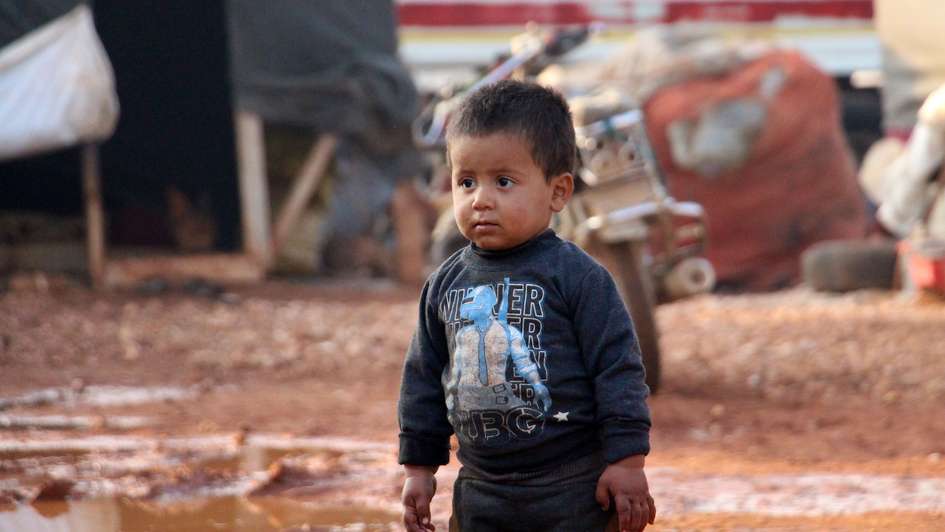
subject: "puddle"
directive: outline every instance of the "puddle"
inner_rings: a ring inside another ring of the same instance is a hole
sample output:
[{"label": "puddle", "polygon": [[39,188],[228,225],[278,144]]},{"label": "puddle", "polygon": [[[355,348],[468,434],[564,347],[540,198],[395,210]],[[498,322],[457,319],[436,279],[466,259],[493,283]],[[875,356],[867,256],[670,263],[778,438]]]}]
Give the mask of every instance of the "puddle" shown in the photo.
[{"label": "puddle", "polygon": [[200,457],[194,457],[193,464],[207,470],[223,472],[242,471],[250,472],[257,471],[264,471],[277,462],[292,458],[309,456],[315,454],[327,461],[336,461],[342,457],[343,453],[336,451],[300,447],[296,448],[272,448],[253,445],[245,447],[236,453],[223,453],[215,455],[207,455]]},{"label": "puddle", "polygon": [[185,502],[163,503],[137,501],[125,498],[72,501],[39,502],[5,509],[0,505],[0,532],[47,531],[90,532],[156,532],[160,531],[191,532],[222,531],[259,532],[297,530],[315,531],[396,530],[399,516],[391,512],[350,507],[326,507],[286,499],[263,497],[222,497],[190,500]]},{"label": "puddle", "polygon": [[[254,434],[243,436],[237,434],[186,438],[153,438],[108,436],[51,440],[0,441],[0,502],[33,501],[42,496],[62,500],[85,500],[119,498],[167,502],[234,497],[250,497],[267,499],[320,497],[324,503],[326,494],[333,494],[336,502],[373,508],[371,489],[392,480],[400,472],[395,460],[396,452],[392,445],[328,438],[297,438],[274,435]],[[341,493],[365,494],[363,498],[339,498]]]}]

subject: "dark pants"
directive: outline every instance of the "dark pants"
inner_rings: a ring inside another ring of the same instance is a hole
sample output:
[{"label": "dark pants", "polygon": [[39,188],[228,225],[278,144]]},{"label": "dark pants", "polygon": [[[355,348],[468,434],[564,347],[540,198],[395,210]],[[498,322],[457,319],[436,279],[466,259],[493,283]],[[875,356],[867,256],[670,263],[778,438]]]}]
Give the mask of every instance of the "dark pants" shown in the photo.
[{"label": "dark pants", "polygon": [[603,511],[595,500],[596,480],[541,486],[525,486],[467,478],[460,475],[454,484],[453,511],[449,525],[450,532],[487,532],[492,531],[529,532],[587,532],[617,531],[616,515],[612,508],[607,512]]}]

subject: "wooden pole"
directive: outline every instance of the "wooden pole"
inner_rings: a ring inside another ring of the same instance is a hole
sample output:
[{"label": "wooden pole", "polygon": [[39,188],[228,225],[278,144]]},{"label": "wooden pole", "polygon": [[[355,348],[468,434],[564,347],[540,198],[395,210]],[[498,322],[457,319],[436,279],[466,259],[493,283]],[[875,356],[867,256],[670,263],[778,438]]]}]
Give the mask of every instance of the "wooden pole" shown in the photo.
[{"label": "wooden pole", "polygon": [[93,287],[98,290],[104,288],[105,262],[105,247],[104,218],[101,191],[101,184],[98,154],[98,146],[94,144],[85,144],[82,148],[82,168],[83,190],[85,205],[87,241],[87,251],[89,266],[89,271]]},{"label": "wooden pole", "polygon": [[263,130],[263,123],[259,116],[254,113],[238,110],[235,117],[238,165],[244,250],[255,260],[266,269],[271,264],[272,258],[270,235],[270,216]]},{"label": "wooden pole", "polygon": [[276,256],[288,238],[291,231],[301,216],[318,186],[333,155],[338,140],[333,135],[323,134],[312,147],[298,175],[288,198],[280,211],[273,240],[273,256]]}]

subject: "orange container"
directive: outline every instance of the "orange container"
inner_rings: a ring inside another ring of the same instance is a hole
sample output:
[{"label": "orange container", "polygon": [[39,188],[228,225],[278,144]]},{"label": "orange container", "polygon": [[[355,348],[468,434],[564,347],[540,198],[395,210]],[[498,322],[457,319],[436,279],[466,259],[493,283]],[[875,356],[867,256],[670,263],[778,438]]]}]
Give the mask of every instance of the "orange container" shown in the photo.
[{"label": "orange container", "polygon": [[908,240],[901,240],[897,247],[899,255],[904,259],[911,282],[917,289],[929,290],[945,294],[945,241],[935,240],[922,240],[915,242]]}]

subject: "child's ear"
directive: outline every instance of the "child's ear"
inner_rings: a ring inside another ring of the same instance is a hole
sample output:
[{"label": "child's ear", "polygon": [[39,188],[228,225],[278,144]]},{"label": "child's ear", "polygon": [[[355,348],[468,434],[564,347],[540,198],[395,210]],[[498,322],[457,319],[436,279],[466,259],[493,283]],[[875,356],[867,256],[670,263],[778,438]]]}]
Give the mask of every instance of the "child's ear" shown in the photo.
[{"label": "child's ear", "polygon": [[572,196],[574,188],[574,179],[572,173],[562,173],[551,178],[549,184],[552,189],[551,208],[553,212],[558,212],[562,211]]}]

